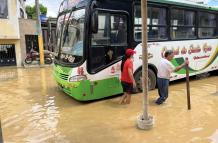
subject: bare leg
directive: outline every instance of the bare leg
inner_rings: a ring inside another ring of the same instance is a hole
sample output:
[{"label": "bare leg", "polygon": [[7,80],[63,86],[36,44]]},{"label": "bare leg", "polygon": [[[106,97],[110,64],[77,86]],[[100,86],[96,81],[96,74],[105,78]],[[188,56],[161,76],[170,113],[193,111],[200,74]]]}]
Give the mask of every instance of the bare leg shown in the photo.
[{"label": "bare leg", "polygon": [[119,104],[124,104],[127,97],[127,93],[125,91],[121,98],[119,102]]},{"label": "bare leg", "polygon": [[126,104],[130,104],[131,100],[131,94],[127,93]]}]

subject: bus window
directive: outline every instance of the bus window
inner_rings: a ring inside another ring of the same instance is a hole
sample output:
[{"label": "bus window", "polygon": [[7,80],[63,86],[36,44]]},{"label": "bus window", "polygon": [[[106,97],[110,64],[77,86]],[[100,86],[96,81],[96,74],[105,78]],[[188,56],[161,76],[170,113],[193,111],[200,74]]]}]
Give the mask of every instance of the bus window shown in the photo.
[{"label": "bus window", "polygon": [[65,15],[61,15],[63,16],[58,17],[56,31],[57,39],[56,44],[55,48],[56,47],[54,52],[56,53],[56,57],[58,55],[60,43],[61,37],[61,33],[64,26],[64,21]]},{"label": "bus window", "polygon": [[217,35],[216,30],[216,15],[214,14],[204,12],[200,12],[199,15],[199,25],[198,34],[200,38],[211,38],[216,36]]},{"label": "bus window", "polygon": [[110,64],[116,61],[123,56],[125,52],[125,48],[127,47],[127,16],[123,14],[119,14],[101,13],[99,11],[98,22],[99,20],[98,29],[98,33],[93,33],[92,35],[90,55],[89,63],[89,67],[91,70],[91,72],[95,72],[101,69],[106,67]]},{"label": "bus window", "polygon": [[148,37],[149,40],[162,40],[167,39],[167,35],[166,20],[166,8],[163,8],[151,7],[149,15],[150,13],[151,17],[150,15],[151,22],[151,26],[149,26]]},{"label": "bus window", "polygon": [[[142,25],[141,10],[141,6],[139,5],[135,5],[134,18],[135,16],[134,23],[134,35],[135,41],[141,41],[142,39]],[[149,25],[150,23],[150,18],[148,13],[147,24]],[[150,7],[148,7],[148,12],[150,12]],[[149,31],[149,26],[148,28]]]},{"label": "bus window", "polygon": [[85,9],[81,9],[79,10],[73,11],[71,15],[68,14],[65,18],[66,19],[64,20],[69,22],[65,22],[63,33],[61,41],[60,57],[59,57],[61,62],[63,63],[70,64],[76,64],[80,63],[83,59],[83,43],[84,23],[85,13]]},{"label": "bus window", "polygon": [[111,45],[122,45],[126,46],[127,40],[127,27],[126,16],[120,15],[111,15],[111,33],[110,35]]},{"label": "bus window", "polygon": [[92,45],[108,45],[109,43],[109,31],[110,33],[109,29],[108,24],[109,26],[109,17],[107,16],[108,14],[99,13],[98,19],[99,19],[98,29],[98,33],[94,34],[92,34]]},{"label": "bus window", "polygon": [[196,38],[195,31],[195,12],[191,11],[184,10],[180,9],[172,9],[171,12],[171,26],[170,30],[171,38],[174,39],[192,39]]},{"label": "bus window", "polygon": [[[149,41],[162,40],[166,40],[167,38],[167,30],[166,13],[166,8],[154,7],[149,6],[148,9],[148,16],[147,21],[148,29],[148,39]],[[136,5],[135,8],[135,26],[134,30],[135,40],[137,41],[141,41],[142,35],[142,29],[141,27],[142,23],[141,14],[141,10],[139,5]]]}]

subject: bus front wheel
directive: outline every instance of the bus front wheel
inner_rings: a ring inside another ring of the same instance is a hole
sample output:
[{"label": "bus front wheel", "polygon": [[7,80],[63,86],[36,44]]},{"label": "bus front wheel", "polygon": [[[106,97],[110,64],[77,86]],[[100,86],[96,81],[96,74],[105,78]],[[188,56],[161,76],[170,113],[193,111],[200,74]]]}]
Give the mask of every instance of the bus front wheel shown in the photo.
[{"label": "bus front wheel", "polygon": [[[154,72],[150,69],[148,69],[148,90],[152,90],[155,89],[156,85],[156,76]],[[142,70],[139,70],[135,75],[135,77],[134,75],[135,79],[138,91],[142,92],[143,89],[142,84]]]}]

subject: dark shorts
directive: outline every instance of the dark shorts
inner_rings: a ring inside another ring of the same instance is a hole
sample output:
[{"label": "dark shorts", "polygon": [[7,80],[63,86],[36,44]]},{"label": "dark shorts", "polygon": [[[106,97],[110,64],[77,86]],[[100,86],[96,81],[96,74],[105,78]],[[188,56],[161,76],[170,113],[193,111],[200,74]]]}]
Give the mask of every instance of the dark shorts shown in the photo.
[{"label": "dark shorts", "polygon": [[133,84],[131,83],[124,82],[122,81],[121,83],[123,88],[123,92],[125,92],[131,94],[133,91]]}]

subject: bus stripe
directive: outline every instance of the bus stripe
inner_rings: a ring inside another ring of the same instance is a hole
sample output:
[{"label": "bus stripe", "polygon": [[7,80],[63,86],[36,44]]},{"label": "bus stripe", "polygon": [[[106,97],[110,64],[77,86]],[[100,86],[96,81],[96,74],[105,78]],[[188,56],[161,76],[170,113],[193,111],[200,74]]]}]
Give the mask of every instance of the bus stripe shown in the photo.
[{"label": "bus stripe", "polygon": [[[190,72],[191,72],[191,73],[200,71],[204,70],[210,66],[216,59],[218,56],[218,45],[216,49],[216,50],[212,56],[211,57],[207,64],[201,69],[197,70],[196,70],[190,67],[188,67]],[[173,63],[174,67],[175,66],[181,65],[185,61],[183,57],[179,57],[181,58],[175,58],[172,63]],[[179,72],[175,72],[178,74],[185,74],[184,70],[183,70]]]}]

